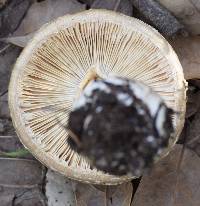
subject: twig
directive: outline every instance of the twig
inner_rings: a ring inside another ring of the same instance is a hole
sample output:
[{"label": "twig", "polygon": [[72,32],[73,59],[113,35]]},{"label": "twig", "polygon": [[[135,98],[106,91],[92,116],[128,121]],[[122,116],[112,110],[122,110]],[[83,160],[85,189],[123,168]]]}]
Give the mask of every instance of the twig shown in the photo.
[{"label": "twig", "polygon": [[11,44],[7,44],[5,47],[0,50],[0,54],[4,52],[6,50],[11,46]]},{"label": "twig", "polygon": [[116,11],[118,10],[116,9],[118,9],[121,2],[121,0],[117,0],[116,4],[115,5],[113,10]]},{"label": "twig", "polygon": [[0,94],[0,97],[4,96],[8,91],[9,90],[6,90]]}]

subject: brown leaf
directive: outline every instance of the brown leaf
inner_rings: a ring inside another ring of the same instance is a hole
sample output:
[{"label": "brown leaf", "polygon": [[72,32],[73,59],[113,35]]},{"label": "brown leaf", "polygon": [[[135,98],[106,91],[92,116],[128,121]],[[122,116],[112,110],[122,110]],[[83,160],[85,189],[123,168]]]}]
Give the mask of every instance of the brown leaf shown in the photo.
[{"label": "brown leaf", "polygon": [[44,24],[60,16],[67,15],[65,14],[70,14],[81,11],[85,9],[85,5],[78,2],[79,1],[73,0],[61,0],[57,1],[53,0],[44,0],[46,1],[39,2],[35,2],[29,9],[25,17],[17,30],[14,34],[13,36],[23,36],[36,31],[37,30]]},{"label": "brown leaf", "polygon": [[48,205],[51,206],[75,206],[75,197],[73,192],[72,183],[73,181],[68,179],[65,177],[49,169],[48,169],[46,177],[46,180],[47,182],[45,186],[46,196],[48,200]]},{"label": "brown leaf", "polygon": [[183,68],[185,78],[188,79],[195,79],[200,78],[200,36],[195,36],[197,37],[191,37],[183,38],[185,37],[180,38],[180,37],[170,41],[173,47],[179,58]]},{"label": "brown leaf", "polygon": [[0,14],[0,36],[1,38],[6,37],[10,34],[12,34],[16,30],[23,19],[32,1],[30,0],[8,0],[4,8],[1,9]]},{"label": "brown leaf", "polygon": [[131,205],[131,202],[133,190],[132,184],[129,182],[130,183],[126,183],[116,186],[109,186],[108,189],[108,196],[107,194],[108,202],[109,202],[108,206],[127,206]]},{"label": "brown leaf", "polygon": [[14,158],[16,159],[6,158],[2,158],[1,156],[0,161],[0,186],[13,187],[28,188],[32,188],[42,183],[43,179],[43,166],[38,162],[34,160],[20,159]]},{"label": "brown leaf", "polygon": [[160,4],[161,4],[165,7],[181,21],[192,34],[200,34],[200,1],[198,0],[174,0],[176,1],[168,0],[158,0]]},{"label": "brown leaf", "polygon": [[187,103],[186,114],[186,118],[188,118],[196,114],[196,113],[200,106],[200,91],[196,92],[195,92],[191,90],[190,91],[190,86],[187,93],[187,99],[188,97]]},{"label": "brown leaf", "polygon": [[200,157],[200,108],[194,117],[194,119],[193,119],[188,127],[187,132],[187,137],[186,142],[187,146],[197,153]]},{"label": "brown leaf", "polygon": [[24,36],[15,36],[2,39],[0,39],[1,40],[5,42],[10,43],[23,48],[24,47],[25,47],[29,40],[31,40],[34,34],[34,32],[29,34],[28,34]]},{"label": "brown leaf", "polygon": [[91,8],[100,9],[116,10],[117,11],[125,14],[129,16],[132,16],[133,14],[133,7],[130,1],[128,0],[94,0],[93,4],[92,4]]},{"label": "brown leaf", "polygon": [[100,190],[95,186],[83,184],[81,183],[76,184],[75,189],[76,201],[76,205],[79,206],[126,206],[130,206],[131,202],[132,194],[133,190],[131,182],[127,183],[126,183],[116,186],[101,186]]},{"label": "brown leaf", "polygon": [[195,153],[188,149],[185,149],[182,161],[179,170],[177,170],[177,166],[180,161],[180,157],[182,150],[182,145],[176,145],[169,155],[162,160],[158,162],[152,170],[149,175],[144,175],[142,179],[138,189],[134,197],[132,206],[199,206],[200,186],[200,159]]}]

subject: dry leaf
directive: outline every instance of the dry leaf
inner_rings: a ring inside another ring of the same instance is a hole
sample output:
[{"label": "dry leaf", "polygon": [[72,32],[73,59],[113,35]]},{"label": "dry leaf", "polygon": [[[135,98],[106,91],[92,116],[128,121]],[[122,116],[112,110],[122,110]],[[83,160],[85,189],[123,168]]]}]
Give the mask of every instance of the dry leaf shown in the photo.
[{"label": "dry leaf", "polygon": [[24,47],[25,47],[29,40],[32,39],[32,38],[34,34],[35,33],[31,33],[29,34],[28,34],[24,36],[15,36],[2,39],[0,39],[1,40],[5,42],[10,43],[23,48]]},{"label": "dry leaf", "polygon": [[131,202],[133,190],[132,184],[129,182],[130,183],[126,183],[116,186],[109,186],[108,189],[108,196],[107,194],[108,202],[108,206],[127,206],[131,205]]},{"label": "dry leaf", "polygon": [[117,186],[111,186],[93,185],[85,184],[67,179],[67,178],[49,169],[46,176],[47,183],[45,187],[46,194],[48,201],[48,205],[59,206],[130,206],[131,202],[132,194],[133,190],[131,182],[122,184]]},{"label": "dry leaf", "polygon": [[[192,149],[194,151],[200,156],[200,109],[199,109],[188,127],[187,133],[188,133],[186,142],[188,147]],[[198,101],[199,104],[199,100],[197,99],[195,100]]]},{"label": "dry leaf", "polygon": [[131,181],[130,183],[125,183],[121,185],[115,186],[101,186],[99,190],[98,187],[90,185],[83,184],[81,183],[77,183],[75,187],[76,203],[77,206],[130,206],[131,202],[132,194],[133,190]]},{"label": "dry leaf", "polygon": [[200,34],[200,1],[198,0],[159,0],[157,1],[165,7],[181,21],[192,34]]},{"label": "dry leaf", "polygon": [[75,197],[73,191],[72,185],[72,181],[61,175],[49,169],[47,173],[46,178],[47,182],[45,187],[46,195],[48,201],[48,205],[51,206],[75,206]]},{"label": "dry leaf", "polygon": [[188,79],[200,78],[200,36],[195,36],[197,37],[186,37],[188,38],[180,37],[178,38],[170,41],[170,42],[178,56],[183,68],[184,72],[185,78]]},{"label": "dry leaf", "polygon": [[138,189],[134,197],[132,206],[199,206],[200,186],[200,158],[192,151],[188,149],[185,149],[182,161],[181,162],[180,170],[177,170],[177,165],[180,161],[180,157],[182,150],[182,145],[176,145],[169,155],[159,162],[154,167],[149,175],[144,175],[142,179]]},{"label": "dry leaf", "polygon": [[37,30],[44,24],[60,16],[67,15],[65,14],[70,14],[81,11],[85,9],[85,5],[78,2],[79,1],[73,0],[61,0],[57,1],[53,0],[47,0],[40,2],[36,2],[32,4],[27,13],[25,17],[19,27],[16,31],[13,36],[23,36],[36,31]]},{"label": "dry leaf", "polygon": [[91,8],[100,9],[104,9],[115,10],[119,12],[123,13],[129,16],[132,16],[133,14],[133,7],[130,1],[128,0],[94,0],[93,5],[92,3]]},{"label": "dry leaf", "polygon": [[[190,86],[187,92],[187,100],[186,115],[185,117],[186,119],[196,114],[200,106],[200,91],[196,92],[194,92],[194,91],[190,89]],[[200,133],[200,130],[199,131]]]}]

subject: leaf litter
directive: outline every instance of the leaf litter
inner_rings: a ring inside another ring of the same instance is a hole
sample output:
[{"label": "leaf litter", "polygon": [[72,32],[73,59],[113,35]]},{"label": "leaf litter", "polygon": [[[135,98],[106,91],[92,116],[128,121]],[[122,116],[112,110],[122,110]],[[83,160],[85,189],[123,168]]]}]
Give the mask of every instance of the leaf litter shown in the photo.
[{"label": "leaf litter", "polygon": [[13,34],[13,35],[7,38],[2,38],[1,41],[6,41],[21,47],[24,47],[27,43],[32,37],[37,30],[41,28],[41,26],[61,16],[74,13],[79,12],[86,9],[86,5],[82,4],[75,0],[61,0],[57,1],[53,0],[44,0],[46,1],[39,2],[35,1],[30,7],[26,15],[17,29]]},{"label": "leaf litter", "polygon": [[78,182],[71,180],[51,170],[48,170],[46,178],[47,182],[45,190],[46,190],[46,195],[48,199],[48,204],[56,206],[56,205],[61,206],[130,206],[131,204],[133,190],[132,183],[130,182],[119,185],[113,186],[91,185]]},{"label": "leaf litter", "polygon": [[[170,153],[170,154],[163,159],[157,163],[150,173],[146,175],[144,175],[139,186],[134,198],[132,206],[187,206],[199,206],[200,184],[200,158],[192,151],[186,148],[184,150],[184,154],[180,163],[180,157],[184,147],[180,145],[176,145]],[[180,167],[177,169],[179,163]]]}]

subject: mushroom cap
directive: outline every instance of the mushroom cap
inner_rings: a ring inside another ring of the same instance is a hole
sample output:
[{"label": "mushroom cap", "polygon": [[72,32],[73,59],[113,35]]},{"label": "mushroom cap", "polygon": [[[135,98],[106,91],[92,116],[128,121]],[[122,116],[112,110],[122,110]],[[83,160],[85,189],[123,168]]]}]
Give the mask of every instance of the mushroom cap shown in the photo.
[{"label": "mushroom cap", "polygon": [[139,20],[115,12],[103,10],[89,10],[73,15],[63,16],[52,22],[43,26],[35,35],[25,48],[18,59],[13,70],[9,87],[9,104],[12,120],[17,133],[21,141],[37,159],[50,168],[57,171],[66,176],[73,179],[88,183],[113,185],[128,181],[135,177],[127,176],[118,176],[110,175],[91,167],[89,162],[85,157],[81,156],[71,149],[67,143],[68,134],[66,127],[68,121],[69,113],[81,91],[87,83],[91,79],[96,75],[100,78],[107,78],[112,75],[138,80],[149,86],[163,98],[168,107],[177,112],[173,117],[173,121],[175,128],[175,134],[171,137],[169,146],[163,153],[161,157],[166,155],[174,145],[182,129],[184,122],[186,102],[186,82],[184,78],[183,71],[176,54],[168,43],[155,29]]}]

